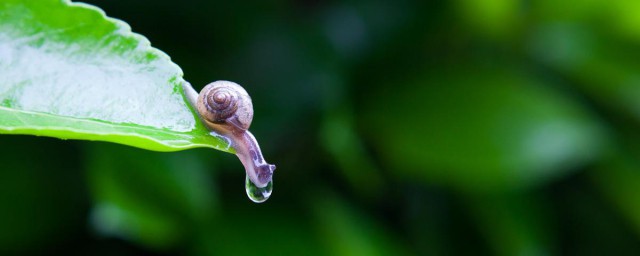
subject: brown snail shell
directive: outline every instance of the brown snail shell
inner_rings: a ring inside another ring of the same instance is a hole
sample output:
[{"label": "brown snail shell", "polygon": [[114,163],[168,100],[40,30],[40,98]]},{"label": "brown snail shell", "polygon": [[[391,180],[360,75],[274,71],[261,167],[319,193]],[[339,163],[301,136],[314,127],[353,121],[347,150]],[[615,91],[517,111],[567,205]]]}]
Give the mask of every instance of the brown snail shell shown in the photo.
[{"label": "brown snail shell", "polygon": [[251,99],[246,90],[236,83],[228,81],[217,81],[209,84],[203,88],[198,97],[197,102],[197,110],[208,126],[223,125],[228,124],[241,130],[247,130],[251,124],[253,116],[253,107]]}]

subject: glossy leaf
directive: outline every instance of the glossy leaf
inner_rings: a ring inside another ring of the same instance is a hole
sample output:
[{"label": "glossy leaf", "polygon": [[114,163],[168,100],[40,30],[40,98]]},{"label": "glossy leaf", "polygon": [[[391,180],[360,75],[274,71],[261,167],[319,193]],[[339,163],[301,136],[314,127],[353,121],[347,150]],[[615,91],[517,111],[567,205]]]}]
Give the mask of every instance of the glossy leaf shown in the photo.
[{"label": "glossy leaf", "polygon": [[187,82],[183,80],[181,69],[171,61],[167,55],[151,46],[145,38],[132,32],[126,23],[106,17],[100,9],[84,4],[71,3],[65,0],[49,0],[33,1],[8,0],[0,2],[0,115],[0,133],[11,134],[24,134],[74,139],[109,141],[157,151],[172,151],[196,147],[208,147],[231,151],[223,141],[209,134],[185,99],[182,88]]}]

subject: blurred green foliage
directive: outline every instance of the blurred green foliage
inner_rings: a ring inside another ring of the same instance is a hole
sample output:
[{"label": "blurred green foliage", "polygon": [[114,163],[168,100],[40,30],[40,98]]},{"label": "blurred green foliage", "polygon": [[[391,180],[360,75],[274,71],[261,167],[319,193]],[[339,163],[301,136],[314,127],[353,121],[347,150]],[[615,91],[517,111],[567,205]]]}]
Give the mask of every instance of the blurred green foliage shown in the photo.
[{"label": "blurred green foliage", "polygon": [[256,113],[252,128],[268,160],[278,165],[271,199],[256,206],[245,197],[243,168],[233,155],[201,149],[175,153],[149,152],[118,145],[18,136],[1,136],[0,252],[37,254],[66,253],[109,255],[170,254],[213,255],[263,254],[274,255],[551,255],[636,255],[640,250],[640,135],[640,61],[640,22],[637,1],[551,1],[476,1],[468,0],[446,1],[207,1],[88,1],[103,8],[109,16],[123,19],[183,68],[186,79],[198,88],[215,79],[233,80],[245,86],[252,96]]}]

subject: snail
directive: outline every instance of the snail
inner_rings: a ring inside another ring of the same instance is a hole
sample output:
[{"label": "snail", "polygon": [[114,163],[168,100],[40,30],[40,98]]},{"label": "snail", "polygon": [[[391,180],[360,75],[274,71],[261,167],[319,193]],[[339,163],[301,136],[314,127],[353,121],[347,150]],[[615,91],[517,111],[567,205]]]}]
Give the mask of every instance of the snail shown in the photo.
[{"label": "snail", "polygon": [[194,107],[208,129],[225,138],[227,138],[245,168],[247,176],[254,185],[260,188],[266,187],[271,180],[275,169],[275,165],[268,164],[264,159],[259,146],[255,138],[248,130],[251,124],[253,116],[253,107],[251,99],[246,90],[236,83],[228,81],[216,81],[205,86],[197,96],[195,90],[186,82],[184,86],[186,96]]}]

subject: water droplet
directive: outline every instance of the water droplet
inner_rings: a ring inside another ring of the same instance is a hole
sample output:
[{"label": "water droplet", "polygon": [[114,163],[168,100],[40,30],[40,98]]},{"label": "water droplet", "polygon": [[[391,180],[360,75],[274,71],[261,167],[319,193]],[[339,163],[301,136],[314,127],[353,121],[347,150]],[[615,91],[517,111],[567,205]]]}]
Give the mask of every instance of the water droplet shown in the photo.
[{"label": "water droplet", "polygon": [[273,188],[273,180],[269,181],[269,182],[266,187],[261,188],[257,187],[249,178],[250,177],[246,176],[245,185],[246,192],[248,196],[253,202],[257,203],[261,203],[266,201],[270,196],[272,192]]}]

